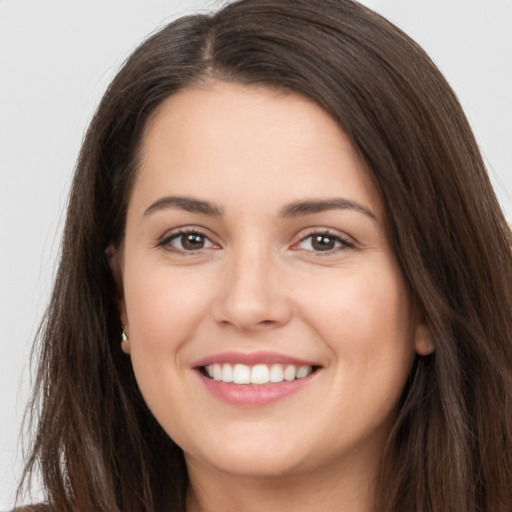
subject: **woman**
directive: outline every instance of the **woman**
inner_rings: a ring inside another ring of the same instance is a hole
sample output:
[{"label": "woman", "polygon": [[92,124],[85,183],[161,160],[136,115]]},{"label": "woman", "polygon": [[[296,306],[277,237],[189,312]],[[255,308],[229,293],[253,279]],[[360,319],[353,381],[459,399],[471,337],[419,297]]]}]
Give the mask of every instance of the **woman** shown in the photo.
[{"label": "woman", "polygon": [[241,0],[211,16],[194,16],[175,21],[148,40],[132,55],[109,88],[91,124],[79,160],[70,199],[59,272],[43,330],[34,412],[37,431],[25,477],[40,467],[50,510],[208,510],[509,511],[512,468],[512,412],[509,404],[512,387],[512,272],[509,230],[495,198],[470,128],[452,91],[425,54],[399,30],[359,4],[346,0],[299,1]]}]

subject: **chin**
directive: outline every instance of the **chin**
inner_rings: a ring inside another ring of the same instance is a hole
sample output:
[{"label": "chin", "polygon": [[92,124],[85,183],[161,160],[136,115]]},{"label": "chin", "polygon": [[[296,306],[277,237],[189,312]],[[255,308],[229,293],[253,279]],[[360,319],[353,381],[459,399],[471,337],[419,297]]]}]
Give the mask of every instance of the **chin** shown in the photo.
[{"label": "chin", "polygon": [[238,454],[213,459],[205,457],[204,462],[216,470],[222,473],[248,478],[283,478],[291,476],[305,470],[304,467],[296,458],[293,454],[272,454],[265,451],[259,451],[257,455],[251,453],[251,456]]},{"label": "chin", "polygon": [[233,439],[233,437],[225,436],[229,441],[210,442],[189,452],[186,446],[184,450],[187,464],[192,461],[201,465],[206,465],[222,473],[237,475],[242,477],[265,478],[289,476],[303,470],[306,464],[307,454],[301,453],[300,446],[297,442],[283,442],[283,436],[276,436],[270,439],[266,436],[251,435],[243,439]]}]

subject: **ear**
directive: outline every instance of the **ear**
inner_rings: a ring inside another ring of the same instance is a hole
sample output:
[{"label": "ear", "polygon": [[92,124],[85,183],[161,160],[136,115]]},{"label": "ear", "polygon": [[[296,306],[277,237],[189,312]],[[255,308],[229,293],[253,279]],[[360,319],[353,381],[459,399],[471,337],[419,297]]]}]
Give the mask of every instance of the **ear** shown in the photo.
[{"label": "ear", "polygon": [[416,327],[415,340],[414,344],[416,353],[423,356],[431,354],[435,351],[435,349],[430,329],[427,324],[423,324]]},{"label": "ear", "polygon": [[117,249],[110,245],[107,249],[105,253],[114,278],[115,286],[116,300],[120,314],[120,320],[123,327],[123,335],[121,341],[121,347],[124,353],[128,354],[130,353],[129,332],[128,318],[126,310],[126,305],[124,297],[123,279],[122,270],[122,248]]},{"label": "ear", "polygon": [[414,347],[417,354],[423,356],[431,354],[435,351],[435,348],[430,327],[428,324],[424,310],[422,306],[417,306],[416,321],[414,336]]}]

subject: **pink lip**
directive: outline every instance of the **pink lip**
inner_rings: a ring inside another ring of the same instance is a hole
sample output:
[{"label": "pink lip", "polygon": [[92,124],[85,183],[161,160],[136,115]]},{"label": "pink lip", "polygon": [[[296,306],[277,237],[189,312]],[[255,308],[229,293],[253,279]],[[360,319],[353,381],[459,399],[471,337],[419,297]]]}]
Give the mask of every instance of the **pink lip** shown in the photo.
[{"label": "pink lip", "polygon": [[303,360],[283,354],[265,351],[248,353],[238,352],[226,352],[215,354],[201,359],[191,364],[192,368],[196,368],[214,364],[221,364],[225,363],[230,364],[236,364],[238,363],[253,366],[257,364],[286,364],[300,366],[318,366],[318,364],[313,362]]},{"label": "pink lip", "polygon": [[250,353],[236,352],[224,352],[205,357],[195,362],[191,365],[207,390],[221,400],[229,404],[241,407],[254,407],[267,405],[298,392],[315,378],[318,372],[314,372],[305,378],[261,385],[243,385],[216,381],[205,376],[202,371],[202,367],[214,364],[244,364],[250,366],[258,364],[276,364],[319,367],[319,365],[313,362],[278,353],[265,351],[259,351]]},{"label": "pink lip", "polygon": [[310,383],[316,376],[318,372],[314,372],[305,378],[297,379],[293,381],[285,381],[278,383],[259,385],[250,385],[226,383],[221,381],[216,381],[203,375],[200,370],[195,370],[205,388],[216,397],[226,403],[240,407],[258,407],[273,403],[297,392]]}]

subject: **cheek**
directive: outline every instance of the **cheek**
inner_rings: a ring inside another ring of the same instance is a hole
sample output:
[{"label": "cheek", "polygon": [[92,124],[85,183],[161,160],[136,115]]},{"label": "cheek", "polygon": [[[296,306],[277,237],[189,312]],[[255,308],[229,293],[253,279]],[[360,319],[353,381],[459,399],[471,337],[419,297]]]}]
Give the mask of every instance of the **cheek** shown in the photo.
[{"label": "cheek", "polygon": [[367,333],[375,329],[379,330],[383,336],[395,334],[400,337],[404,330],[410,326],[410,309],[408,295],[405,286],[401,277],[395,273],[385,272],[353,272],[347,271],[334,278],[330,276],[324,280],[316,281],[314,293],[304,294],[304,302],[309,303],[304,311],[309,311],[311,320],[318,319],[318,324],[322,325],[330,337],[338,337],[337,332],[350,333],[351,337],[358,336],[365,338]]},{"label": "cheek", "polygon": [[132,262],[126,266],[124,285],[124,289],[130,341],[130,355],[137,382],[147,404],[159,422],[167,427],[171,427],[168,432],[173,435],[175,426],[183,423],[182,418],[177,422],[173,411],[181,410],[180,417],[186,415],[194,403],[194,396],[188,395],[182,385],[187,367],[183,363],[183,345],[193,338],[200,321],[208,310],[207,305],[209,298],[201,292],[203,279],[197,279],[183,271],[177,272],[168,267],[162,267],[154,269]]},{"label": "cheek", "polygon": [[185,342],[192,334],[207,309],[208,298],[207,293],[209,287],[205,287],[201,278],[185,271],[177,272],[168,267],[159,268],[154,270],[134,265],[126,271],[125,280],[125,293],[126,309],[132,350],[139,346],[146,351],[148,358],[151,354],[158,357],[161,352],[175,352],[179,345]]},{"label": "cheek", "polygon": [[388,265],[378,271],[364,272],[343,272],[335,279],[317,281],[315,292],[304,296],[302,311],[307,321],[320,336],[322,340],[333,353],[336,363],[343,367],[342,376],[350,374],[355,381],[371,378],[372,382],[391,380],[394,373],[399,380],[404,380],[409,370],[414,354],[414,327],[411,320],[410,302],[405,284],[398,270]]}]

